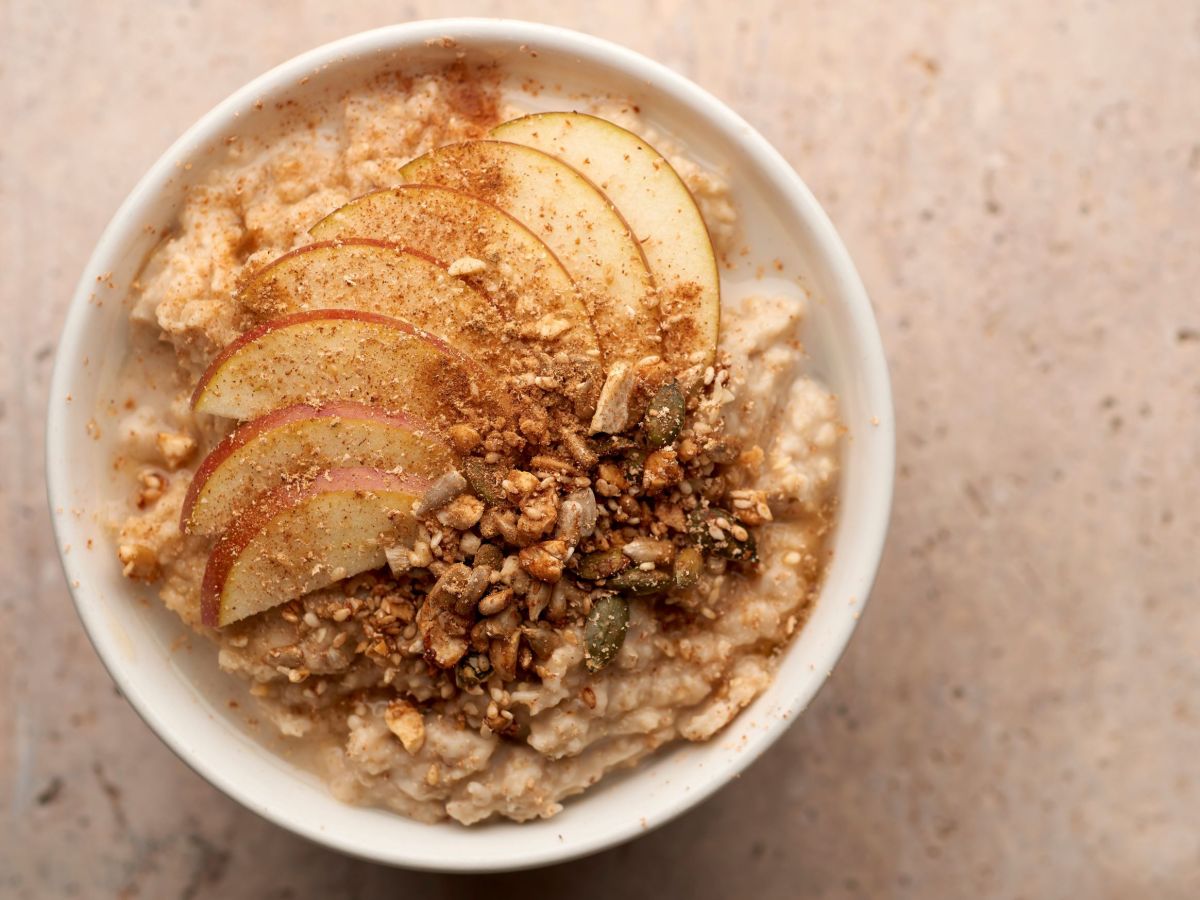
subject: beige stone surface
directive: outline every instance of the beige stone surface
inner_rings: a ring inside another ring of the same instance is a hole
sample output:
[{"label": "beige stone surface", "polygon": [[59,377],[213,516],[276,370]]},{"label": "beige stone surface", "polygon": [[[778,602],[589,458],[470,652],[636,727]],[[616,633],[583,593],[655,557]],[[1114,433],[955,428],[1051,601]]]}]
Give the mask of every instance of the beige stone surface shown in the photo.
[{"label": "beige stone surface", "polygon": [[[1044,898],[1200,897],[1200,124],[1200,9],[1193,0],[946,2],[728,0],[292,3],[6,0],[0,10],[0,572],[0,894],[4,897],[278,898],[419,896]],[[194,119],[236,87],[278,61],[331,38],[394,21],[449,13],[508,14],[565,24],[622,41],[675,67],[733,104],[770,137],[806,178],[842,231],[872,292],[893,367],[899,421],[899,477],[892,537],[871,607],[842,664],[801,722],[742,779],[684,818],[623,848],[544,872],[479,880],[404,873],[343,858],[273,828],[215,791],[175,760],[117,695],[79,627],[54,555],[42,493],[40,429],[54,344],[72,285],[108,216],[145,168]]]}]

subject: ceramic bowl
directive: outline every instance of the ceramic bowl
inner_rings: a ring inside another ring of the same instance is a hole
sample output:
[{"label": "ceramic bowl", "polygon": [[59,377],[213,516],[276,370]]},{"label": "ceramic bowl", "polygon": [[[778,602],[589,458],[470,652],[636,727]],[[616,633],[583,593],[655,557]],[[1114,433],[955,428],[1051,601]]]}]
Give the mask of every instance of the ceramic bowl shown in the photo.
[{"label": "ceramic bowl", "polygon": [[[254,80],[200,119],[155,163],[118,210],[91,257],[70,307],[54,370],[47,428],[47,483],[59,548],[76,606],[95,647],[123,694],[149,725],[185,762],[225,793],[266,818],[314,841],[371,860],[415,868],[467,871],[515,869],[566,860],[630,839],[682,813],[725,785],[772,744],[807,705],[836,664],[867,598],[884,542],[891,501],[894,451],[892,408],[885,359],[868,299],[845,247],[805,184],[776,150],[730,108],[675,72],[628,49],[573,31],[516,21],[463,19],[415,22],[362,33],[303,54]],[[832,562],[813,615],[789,647],[772,686],[711,742],[673,746],[568,801],[563,812],[550,820],[475,826],[421,824],[382,810],[347,806],[332,798],[321,781],[254,733],[228,702],[245,688],[219,672],[213,651],[201,639],[180,650],[181,622],[122,576],[98,512],[113,493],[108,436],[90,440],[88,424],[105,398],[126,345],[126,307],[120,302],[157,239],[150,229],[168,228],[179,210],[182,191],[220,160],[225,137],[251,127],[255,103],[304,99],[386,67],[427,68],[444,64],[458,54],[574,92],[613,92],[637,102],[647,123],[679,140],[694,158],[729,172],[747,243],[761,259],[780,259],[803,278],[815,298],[805,336],[813,370],[835,390],[850,437],[845,441],[839,512]]]}]

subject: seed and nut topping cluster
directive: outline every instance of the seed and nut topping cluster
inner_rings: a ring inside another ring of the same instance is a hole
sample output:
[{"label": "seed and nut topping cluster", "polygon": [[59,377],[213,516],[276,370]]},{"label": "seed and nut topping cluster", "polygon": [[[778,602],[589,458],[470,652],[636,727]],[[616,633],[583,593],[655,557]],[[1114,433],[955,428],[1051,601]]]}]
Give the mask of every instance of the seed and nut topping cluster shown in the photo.
[{"label": "seed and nut topping cluster", "polygon": [[[382,681],[403,696],[409,675],[441,673],[439,695],[414,701],[447,699],[461,692],[492,698],[480,708],[480,721],[493,731],[516,736],[521,722],[506,714],[504,698],[516,682],[542,679],[545,664],[564,643],[579,649],[586,668],[593,673],[613,664],[624,642],[634,604],[675,622],[715,616],[709,605],[727,575],[752,572],[758,562],[754,528],[773,517],[765,493],[742,487],[762,455],[758,448],[743,449],[722,432],[714,398],[724,388],[725,370],[711,370],[690,399],[675,380],[645,391],[633,425],[619,434],[566,429],[557,438],[527,439],[521,452],[505,458],[505,448],[465,424],[451,428],[447,437],[462,457],[459,468],[434,481],[416,511],[420,524],[413,544],[388,548],[387,567],[293,601],[266,614],[293,626],[297,641],[271,649],[269,662],[292,682],[321,693],[320,677],[363,663],[383,669]],[[402,740],[415,741],[405,723],[412,718],[398,705],[387,722]],[[637,409],[637,391],[625,400]]]}]

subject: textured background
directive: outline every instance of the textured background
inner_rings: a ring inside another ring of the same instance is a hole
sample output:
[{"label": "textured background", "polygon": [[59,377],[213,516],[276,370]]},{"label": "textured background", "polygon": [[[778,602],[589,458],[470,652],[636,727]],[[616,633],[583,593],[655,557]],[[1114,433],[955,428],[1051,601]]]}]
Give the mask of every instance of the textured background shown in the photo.
[{"label": "textured background", "polygon": [[[0,573],[0,897],[238,898],[557,895],[600,897],[1194,898],[1200,895],[1200,6],[1193,0],[934,2],[715,0],[463,2],[0,2]],[[228,93],[269,66],[321,42],[372,26],[439,14],[507,14],[559,23],[622,41],[675,67],[738,108],[788,156],[835,218],[871,290],[893,367],[899,422],[899,476],[892,536],[871,609],[830,683],[792,731],[742,779],[681,820],[615,851],[543,872],[486,879],[407,874],[353,861],[295,839],[228,801],[175,760],[117,695],[80,630],[53,552],[41,484],[41,425],[54,344],[72,286],[104,223],[141,173],[186,126]]]}]

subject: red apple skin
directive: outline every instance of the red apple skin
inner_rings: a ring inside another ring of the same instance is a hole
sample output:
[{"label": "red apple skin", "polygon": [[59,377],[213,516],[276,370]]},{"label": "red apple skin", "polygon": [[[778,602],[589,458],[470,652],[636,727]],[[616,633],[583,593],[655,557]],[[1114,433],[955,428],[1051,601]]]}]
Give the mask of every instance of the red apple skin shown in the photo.
[{"label": "red apple skin", "polygon": [[483,291],[463,278],[449,275],[447,262],[422,251],[398,243],[370,238],[351,237],[337,240],[320,241],[288,251],[250,275],[238,288],[237,299],[257,324],[285,314],[316,309],[355,309],[395,317],[442,338],[465,352],[485,360],[489,352],[497,353],[495,337],[507,327],[503,316]]},{"label": "red apple skin", "polygon": [[248,331],[226,346],[208,367],[194,390],[191,400],[192,408],[204,412],[203,403],[206,392],[228,362],[260,339],[277,331],[311,323],[330,323],[341,321],[375,324],[421,341],[483,389],[491,409],[505,414],[512,413],[512,398],[479,363],[438,337],[399,319],[375,313],[349,309],[303,311],[278,317]]},{"label": "red apple skin", "polygon": [[[260,496],[252,508],[233,523],[219,538],[208,559],[201,585],[201,623],[210,627],[218,627],[229,622],[221,622],[222,597],[227,580],[245,550],[276,516],[295,510],[308,501],[323,494],[339,492],[362,495],[362,502],[370,502],[366,494],[390,494],[402,497],[409,507],[428,490],[430,480],[410,475],[396,475],[371,467],[330,468],[300,487],[286,486],[277,488]],[[284,598],[281,603],[293,598]]]},{"label": "red apple skin", "polygon": [[[232,457],[246,446],[273,431],[295,423],[326,419],[370,421],[415,437],[428,444],[431,465],[424,471],[412,471],[416,475],[433,476],[452,467],[456,457],[437,431],[419,420],[404,413],[390,413],[368,405],[348,402],[338,402],[319,407],[306,404],[298,404],[273,411],[243,425],[220,442],[204,459],[193,476],[183,502],[180,518],[181,532],[190,533],[194,532],[193,514],[209,480]],[[324,465],[333,466],[340,461],[328,460]]]}]

